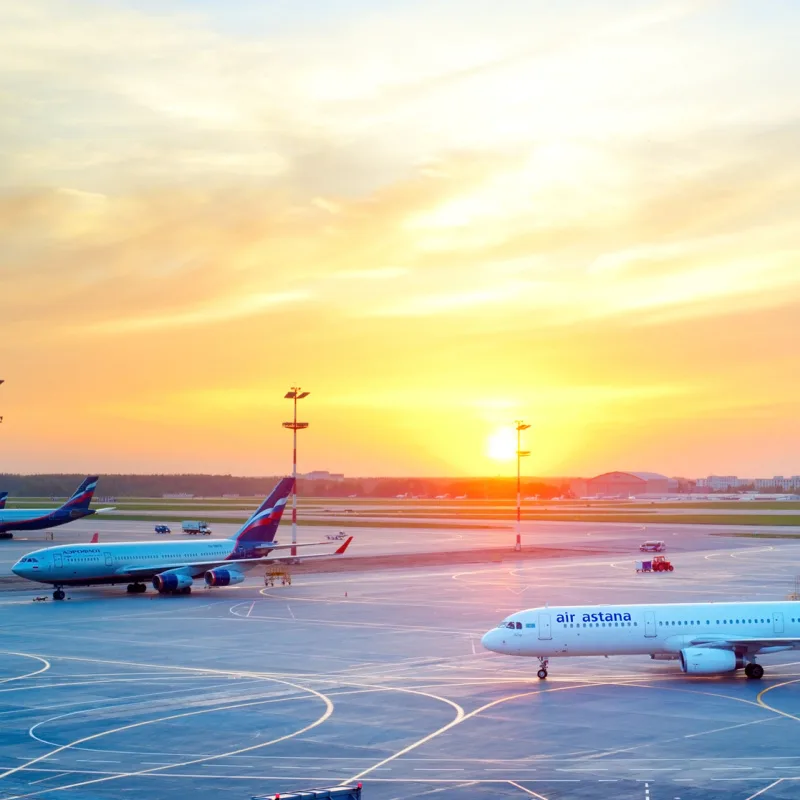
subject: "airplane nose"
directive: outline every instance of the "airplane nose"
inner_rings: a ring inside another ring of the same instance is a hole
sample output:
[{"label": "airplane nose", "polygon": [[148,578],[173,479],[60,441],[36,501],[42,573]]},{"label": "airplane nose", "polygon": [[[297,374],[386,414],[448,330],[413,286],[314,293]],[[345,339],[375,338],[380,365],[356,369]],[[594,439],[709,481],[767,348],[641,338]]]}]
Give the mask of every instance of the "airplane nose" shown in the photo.
[{"label": "airplane nose", "polygon": [[11,571],[15,574],[20,577],[24,577],[24,569],[21,564],[17,563],[11,567]]},{"label": "airplane nose", "polygon": [[495,630],[491,630],[484,635],[481,640],[481,643],[484,648],[490,651],[497,652],[497,635]]}]

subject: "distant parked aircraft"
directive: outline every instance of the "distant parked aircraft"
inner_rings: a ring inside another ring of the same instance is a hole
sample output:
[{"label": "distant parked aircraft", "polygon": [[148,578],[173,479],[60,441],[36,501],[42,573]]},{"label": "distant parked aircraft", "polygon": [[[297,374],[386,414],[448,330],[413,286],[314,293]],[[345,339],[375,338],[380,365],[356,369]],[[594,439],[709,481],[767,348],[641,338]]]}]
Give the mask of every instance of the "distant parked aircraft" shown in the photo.
[{"label": "distant parked aircraft", "polygon": [[4,509],[6,504],[6,500],[8,495],[8,492],[4,492],[0,493],[0,510]]},{"label": "distant parked aircraft", "polygon": [[89,476],[81,484],[69,500],[57,509],[30,509],[0,510],[0,533],[15,531],[39,530],[58,526],[94,514],[113,510],[113,508],[106,508],[94,510],[89,508],[98,480],[98,476]]}]

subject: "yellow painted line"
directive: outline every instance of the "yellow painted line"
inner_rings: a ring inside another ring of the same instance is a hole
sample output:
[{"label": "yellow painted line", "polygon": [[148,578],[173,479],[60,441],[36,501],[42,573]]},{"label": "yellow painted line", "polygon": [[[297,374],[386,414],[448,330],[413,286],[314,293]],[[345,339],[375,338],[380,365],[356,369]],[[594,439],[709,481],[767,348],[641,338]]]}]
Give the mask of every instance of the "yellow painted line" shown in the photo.
[{"label": "yellow painted line", "polygon": [[773,707],[764,702],[763,698],[767,693],[779,688],[800,682],[800,678],[795,680],[787,681],[770,686],[759,693],[756,699],[757,704],[764,708],[789,719],[800,722],[800,717],[796,716]]}]

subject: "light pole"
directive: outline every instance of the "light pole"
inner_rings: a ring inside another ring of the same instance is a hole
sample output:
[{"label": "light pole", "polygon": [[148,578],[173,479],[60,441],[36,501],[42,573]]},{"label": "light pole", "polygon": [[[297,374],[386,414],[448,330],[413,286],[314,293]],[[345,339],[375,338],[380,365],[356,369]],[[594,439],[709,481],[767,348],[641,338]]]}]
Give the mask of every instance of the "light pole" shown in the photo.
[{"label": "light pole", "polygon": [[517,459],[517,484],[516,507],[516,538],[515,551],[521,551],[521,537],[520,533],[521,523],[521,463],[521,458],[530,455],[530,451],[525,451],[521,450],[521,432],[531,427],[520,420],[515,421],[517,434],[517,447],[516,451]]},{"label": "light pole", "polygon": [[297,430],[308,428],[308,422],[297,422],[297,401],[308,396],[309,392],[302,392],[300,387],[291,387],[291,390],[285,394],[285,399],[292,399],[294,410],[292,422],[284,422],[282,427],[293,430],[293,469],[292,476],[294,480],[292,499],[292,541],[291,556],[297,556],[297,551],[296,547],[297,541],[297,505],[296,501],[297,495]]}]

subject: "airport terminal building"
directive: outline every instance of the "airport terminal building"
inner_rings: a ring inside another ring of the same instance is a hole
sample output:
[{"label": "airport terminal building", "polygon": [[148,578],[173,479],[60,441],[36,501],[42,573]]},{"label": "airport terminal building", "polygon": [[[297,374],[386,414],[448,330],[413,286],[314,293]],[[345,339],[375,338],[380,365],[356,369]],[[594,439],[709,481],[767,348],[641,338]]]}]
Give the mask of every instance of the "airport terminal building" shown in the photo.
[{"label": "airport terminal building", "polygon": [[599,475],[587,481],[587,495],[592,496],[625,497],[636,496],[648,494],[666,494],[669,490],[669,477],[653,472],[630,472],[614,471]]}]

